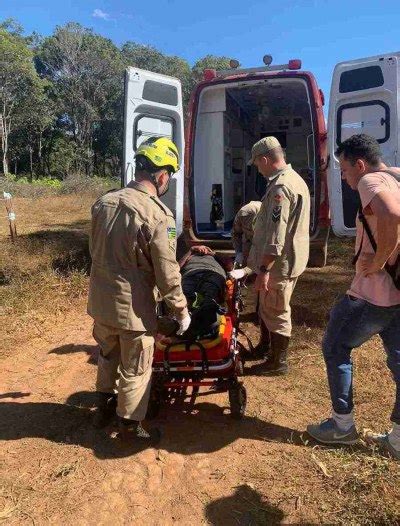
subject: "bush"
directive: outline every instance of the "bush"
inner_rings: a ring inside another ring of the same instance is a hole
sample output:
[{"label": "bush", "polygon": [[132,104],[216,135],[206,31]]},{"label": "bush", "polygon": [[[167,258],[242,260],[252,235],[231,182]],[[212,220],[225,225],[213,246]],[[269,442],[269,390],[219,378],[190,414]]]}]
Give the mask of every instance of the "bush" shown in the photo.
[{"label": "bush", "polygon": [[[46,179],[44,184],[41,183],[42,180],[35,180],[34,182],[30,183],[27,177],[23,176],[18,178],[14,175],[8,174],[8,175],[0,177],[0,193],[9,192],[14,197],[36,198],[48,195],[55,192],[51,182],[49,185],[48,181],[53,181],[50,179]],[[61,182],[54,180],[56,184]]]},{"label": "bush", "polygon": [[118,179],[94,177],[89,177],[78,174],[72,174],[63,181],[58,193],[63,195],[68,194],[72,194],[89,193],[95,195],[100,195],[110,190],[120,187],[120,180]]},{"label": "bush", "polygon": [[0,178],[0,193],[5,192],[11,193],[13,197],[35,198],[42,197],[49,195],[59,194],[63,195],[84,193],[91,194],[95,196],[103,194],[108,191],[120,187],[120,180],[111,178],[89,177],[78,174],[74,174],[67,177],[62,181],[58,179],[43,177],[30,182],[26,176],[17,177],[10,174]]}]

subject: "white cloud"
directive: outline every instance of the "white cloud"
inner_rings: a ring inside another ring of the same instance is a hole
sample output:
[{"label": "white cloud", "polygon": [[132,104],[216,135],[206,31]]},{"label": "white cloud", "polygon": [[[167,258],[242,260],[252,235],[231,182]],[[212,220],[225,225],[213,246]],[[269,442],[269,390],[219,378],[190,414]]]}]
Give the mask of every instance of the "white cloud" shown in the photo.
[{"label": "white cloud", "polygon": [[94,9],[93,14],[92,12],[92,17],[97,18],[99,18],[108,21],[112,20],[109,14],[105,12],[100,9]]}]

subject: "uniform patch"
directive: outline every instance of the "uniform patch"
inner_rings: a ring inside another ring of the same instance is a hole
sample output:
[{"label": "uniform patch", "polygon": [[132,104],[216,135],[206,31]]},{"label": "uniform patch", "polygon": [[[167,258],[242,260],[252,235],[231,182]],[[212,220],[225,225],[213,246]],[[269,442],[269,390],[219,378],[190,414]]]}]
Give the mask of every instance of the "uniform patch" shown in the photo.
[{"label": "uniform patch", "polygon": [[280,204],[284,198],[285,196],[281,188],[277,188],[273,196],[274,201],[278,204]]},{"label": "uniform patch", "polygon": [[272,221],[275,223],[279,221],[281,216],[281,211],[282,207],[280,206],[275,206],[272,211]]},{"label": "uniform patch", "polygon": [[174,227],[169,227],[167,228],[167,232],[168,238],[169,240],[176,239],[176,228]]}]

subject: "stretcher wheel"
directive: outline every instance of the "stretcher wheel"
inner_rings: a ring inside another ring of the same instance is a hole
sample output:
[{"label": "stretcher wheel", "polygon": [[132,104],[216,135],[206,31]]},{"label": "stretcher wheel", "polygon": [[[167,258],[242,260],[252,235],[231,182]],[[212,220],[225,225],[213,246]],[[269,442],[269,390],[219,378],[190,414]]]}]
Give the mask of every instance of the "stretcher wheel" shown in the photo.
[{"label": "stretcher wheel", "polygon": [[241,419],[244,415],[246,407],[247,399],[247,393],[245,388],[243,384],[237,383],[229,387],[228,393],[229,391],[229,398],[231,414],[232,418],[237,419]]},{"label": "stretcher wheel", "polygon": [[244,360],[239,356],[236,361],[235,369],[237,377],[238,376],[243,376],[244,374]]}]

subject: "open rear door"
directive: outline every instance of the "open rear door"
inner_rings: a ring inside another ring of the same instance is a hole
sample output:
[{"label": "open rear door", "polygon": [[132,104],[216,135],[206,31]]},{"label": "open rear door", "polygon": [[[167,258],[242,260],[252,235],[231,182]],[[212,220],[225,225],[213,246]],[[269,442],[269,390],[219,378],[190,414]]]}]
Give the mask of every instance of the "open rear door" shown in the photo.
[{"label": "open rear door", "polygon": [[329,148],[330,162],[328,174],[329,195],[333,230],[336,235],[355,235],[355,222],[359,201],[357,192],[353,191],[341,178],[339,163],[334,153],[339,143],[355,134],[365,133],[376,138],[381,146],[385,162],[390,166],[397,165],[398,137],[397,95],[399,62],[399,54],[391,54],[346,62],[336,65],[333,76],[330,98],[328,125]]},{"label": "open rear door", "polygon": [[124,161],[123,182],[124,186],[134,179],[135,167],[134,155],[140,144],[151,136],[167,137],[173,140],[178,148],[180,156],[180,169],[172,178],[169,190],[161,199],[171,210],[175,215],[178,236],[182,232],[183,213],[184,169],[183,163],[184,155],[184,127],[181,85],[178,79],[132,67],[126,69],[125,80],[124,137]]}]

